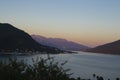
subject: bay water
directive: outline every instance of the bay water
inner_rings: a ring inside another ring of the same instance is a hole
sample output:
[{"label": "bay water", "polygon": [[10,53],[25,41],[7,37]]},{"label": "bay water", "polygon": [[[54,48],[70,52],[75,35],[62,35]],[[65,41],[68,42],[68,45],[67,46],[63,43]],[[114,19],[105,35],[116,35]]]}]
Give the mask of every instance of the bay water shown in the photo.
[{"label": "bay water", "polygon": [[[93,79],[93,74],[95,74],[99,76],[103,76],[106,79],[111,78],[109,79],[113,79],[115,80],[115,78],[120,77],[120,56],[118,55],[98,54],[94,53],[82,52],[77,52],[79,53],[67,54],[50,54],[50,56],[55,58],[55,61],[61,63],[67,61],[68,61],[63,67],[66,69],[72,69],[68,72],[70,73],[74,73],[74,74],[70,76],[72,77],[76,77],[87,78]],[[24,60],[26,63],[31,64],[32,64],[32,59],[35,59],[40,57],[47,58],[48,55],[46,54],[36,54],[38,55],[24,56],[16,56],[18,60]],[[5,61],[9,60],[10,57],[16,57],[14,56],[0,56],[0,60]]]}]

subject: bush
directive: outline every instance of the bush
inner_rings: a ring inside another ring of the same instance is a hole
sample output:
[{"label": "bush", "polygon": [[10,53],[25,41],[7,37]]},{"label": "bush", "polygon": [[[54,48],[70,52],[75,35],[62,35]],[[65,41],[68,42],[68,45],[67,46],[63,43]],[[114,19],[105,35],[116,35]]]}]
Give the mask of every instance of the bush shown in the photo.
[{"label": "bush", "polygon": [[34,64],[32,65],[25,64],[24,61],[19,61],[18,63],[17,59],[10,59],[10,62],[8,64],[1,62],[0,63],[0,80],[70,80],[69,76],[70,78],[70,76],[68,73],[67,75],[67,71],[69,71],[69,69],[65,70],[62,66],[67,62],[60,64],[59,63],[54,61],[54,58],[50,57],[49,57],[46,59],[41,58],[34,60],[33,61]]}]

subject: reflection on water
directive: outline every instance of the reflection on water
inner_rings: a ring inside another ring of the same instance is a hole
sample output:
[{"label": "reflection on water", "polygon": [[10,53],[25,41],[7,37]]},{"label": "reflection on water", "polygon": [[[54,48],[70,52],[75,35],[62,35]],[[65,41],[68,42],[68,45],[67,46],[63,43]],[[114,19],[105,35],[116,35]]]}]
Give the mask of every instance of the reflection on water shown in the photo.
[{"label": "reflection on water", "polygon": [[[75,73],[71,76],[75,77],[79,77],[79,76],[83,78],[91,78],[92,80],[92,74],[96,73],[95,74],[105,77],[106,78],[116,79],[115,78],[120,76],[120,56],[116,55],[112,55],[98,54],[88,53],[84,52],[80,52],[77,54],[62,54],[52,55],[50,56],[54,56],[56,61],[63,62],[67,60],[69,62],[63,67],[66,68],[70,68],[71,70],[71,72]],[[36,59],[38,57],[42,57],[44,58],[48,56],[45,54],[38,54],[40,55],[24,56],[17,56],[18,60],[23,60],[24,58],[25,62],[26,62],[30,64],[32,64],[32,58]],[[9,58],[10,56],[5,56],[0,56],[0,60],[4,61],[4,62],[9,60]],[[15,56],[11,56],[12,57],[12,58]]]}]

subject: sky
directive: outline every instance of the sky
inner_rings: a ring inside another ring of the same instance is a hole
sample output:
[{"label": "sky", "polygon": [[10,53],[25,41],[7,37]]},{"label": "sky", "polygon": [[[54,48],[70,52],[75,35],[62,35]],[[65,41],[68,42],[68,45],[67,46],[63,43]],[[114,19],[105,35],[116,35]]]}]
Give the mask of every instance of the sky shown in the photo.
[{"label": "sky", "polygon": [[31,34],[41,35],[46,37],[61,38],[62,38],[79,43],[85,45],[93,47],[114,41],[120,39],[120,0],[0,0],[0,22],[3,23],[9,23],[20,29],[21,29]]}]

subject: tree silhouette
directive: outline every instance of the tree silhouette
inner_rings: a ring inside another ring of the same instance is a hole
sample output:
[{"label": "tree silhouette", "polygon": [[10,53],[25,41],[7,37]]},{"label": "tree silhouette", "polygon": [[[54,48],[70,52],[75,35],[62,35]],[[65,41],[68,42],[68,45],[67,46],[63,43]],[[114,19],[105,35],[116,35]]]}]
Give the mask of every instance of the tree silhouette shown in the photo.
[{"label": "tree silhouette", "polygon": [[120,80],[120,78],[116,78],[116,80]]},{"label": "tree silhouette", "polygon": [[96,74],[93,74],[93,76],[94,80],[95,80]]}]

